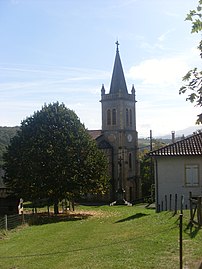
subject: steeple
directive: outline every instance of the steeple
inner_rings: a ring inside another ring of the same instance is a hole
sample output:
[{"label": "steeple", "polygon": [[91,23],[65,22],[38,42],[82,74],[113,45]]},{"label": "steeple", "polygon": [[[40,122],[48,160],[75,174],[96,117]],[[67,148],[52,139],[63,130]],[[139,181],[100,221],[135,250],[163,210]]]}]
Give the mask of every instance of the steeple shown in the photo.
[{"label": "steeple", "polygon": [[102,116],[102,135],[97,140],[99,144],[99,147],[104,149],[109,159],[109,168],[111,180],[110,191],[110,200],[119,203],[125,203],[127,201],[132,201],[141,198],[141,180],[139,174],[138,151],[138,135],[136,129],[136,106],[135,87],[132,85],[131,93],[128,92],[123,70],[119,53],[119,44],[117,40],[116,44],[115,59],[111,81],[110,90],[108,94],[105,91],[104,85],[102,85],[101,92]]},{"label": "steeple", "polygon": [[115,59],[113,71],[110,88],[110,94],[113,93],[118,93],[120,92],[124,94],[128,94],[126,83],[123,70],[119,53],[119,49],[118,48],[119,44],[118,41],[115,43],[117,46]]}]

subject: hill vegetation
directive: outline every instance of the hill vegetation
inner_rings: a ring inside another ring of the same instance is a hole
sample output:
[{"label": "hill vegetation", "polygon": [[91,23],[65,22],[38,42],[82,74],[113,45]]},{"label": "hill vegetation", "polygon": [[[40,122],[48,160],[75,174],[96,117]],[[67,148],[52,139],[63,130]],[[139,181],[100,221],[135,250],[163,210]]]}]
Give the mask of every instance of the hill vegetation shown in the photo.
[{"label": "hill vegetation", "polygon": [[[3,163],[3,158],[2,160],[3,155],[3,151],[4,153],[8,144],[9,146],[10,139],[14,137],[17,132],[20,128],[19,126],[11,127],[1,127],[0,125],[0,168]],[[138,141],[140,151],[144,151],[146,148],[149,152],[150,148],[150,140],[147,138],[139,138]],[[171,141],[171,139],[160,139],[162,138],[158,139],[158,140],[161,145],[165,144],[169,144]]]},{"label": "hill vegetation", "polygon": [[9,143],[11,138],[14,137],[19,129],[19,127],[17,126],[15,127],[0,127],[0,168],[3,163],[3,158],[2,160],[3,153],[6,149],[6,148]]}]

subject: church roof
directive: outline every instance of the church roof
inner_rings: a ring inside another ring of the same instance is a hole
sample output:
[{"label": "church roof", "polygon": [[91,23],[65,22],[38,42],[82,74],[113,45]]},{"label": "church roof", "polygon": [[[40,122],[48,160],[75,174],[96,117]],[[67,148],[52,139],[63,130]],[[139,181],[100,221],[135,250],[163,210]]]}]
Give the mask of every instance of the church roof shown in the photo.
[{"label": "church roof", "polygon": [[119,53],[118,46],[119,44],[117,40],[116,45],[117,43],[117,48],[116,53],[114,65],[111,82],[110,91],[111,95],[113,93],[118,93],[120,92],[126,94],[124,93],[128,93],[125,79],[123,70]]},{"label": "church roof", "polygon": [[200,133],[197,133],[185,138],[186,139],[181,140],[169,145],[161,148],[157,150],[152,151],[149,155],[152,156],[202,156],[202,132],[198,132]]},{"label": "church roof", "polygon": [[87,130],[89,134],[93,139],[97,139],[101,134],[101,130]]}]

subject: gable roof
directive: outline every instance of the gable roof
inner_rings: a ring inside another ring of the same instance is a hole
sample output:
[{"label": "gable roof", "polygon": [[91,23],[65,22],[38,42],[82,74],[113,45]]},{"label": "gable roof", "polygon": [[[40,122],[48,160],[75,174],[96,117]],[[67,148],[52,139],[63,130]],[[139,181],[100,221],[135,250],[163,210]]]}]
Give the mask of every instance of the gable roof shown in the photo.
[{"label": "gable roof", "polygon": [[93,139],[97,139],[101,134],[101,130],[87,130],[87,131],[89,134]]},{"label": "gable roof", "polygon": [[117,47],[115,60],[114,65],[111,82],[110,89],[110,94],[122,92],[121,93],[127,94],[128,93],[126,83],[124,74],[123,70],[119,53],[118,47],[118,43],[117,42]]},{"label": "gable roof", "polygon": [[199,132],[174,143],[167,146],[161,148],[157,150],[152,151],[148,154],[151,156],[202,156],[202,132]]}]

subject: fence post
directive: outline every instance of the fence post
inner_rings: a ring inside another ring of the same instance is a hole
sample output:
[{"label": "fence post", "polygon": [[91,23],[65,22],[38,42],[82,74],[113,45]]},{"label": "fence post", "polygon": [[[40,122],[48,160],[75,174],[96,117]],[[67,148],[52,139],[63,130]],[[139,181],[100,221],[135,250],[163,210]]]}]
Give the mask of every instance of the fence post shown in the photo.
[{"label": "fence post", "polygon": [[24,224],[25,223],[24,212],[22,212],[22,224]]},{"label": "fence post", "polygon": [[182,194],[181,199],[181,214],[183,214],[184,204],[184,196]]},{"label": "fence post", "polygon": [[190,221],[192,225],[193,219],[193,208],[192,204],[193,206],[192,201],[192,192],[189,192],[190,208]]},{"label": "fence post", "polygon": [[180,265],[180,269],[183,269],[183,257],[182,242],[182,226],[183,214],[180,214],[180,220],[179,229],[180,227],[179,232],[179,242],[180,246],[179,247]]},{"label": "fence post", "polygon": [[202,201],[201,197],[198,197],[197,202],[197,217],[199,226],[201,226],[202,222],[202,217],[201,215],[202,211],[201,213],[202,208],[201,207],[201,201]]},{"label": "fence post", "polygon": [[164,210],[163,201],[161,201],[161,211],[163,211]]},{"label": "fence post", "polygon": [[165,211],[167,211],[167,195],[165,195]]},{"label": "fence post", "polygon": [[175,215],[177,212],[177,194],[175,194]]},{"label": "fence post", "polygon": [[5,216],[5,229],[7,232],[8,228],[8,219],[6,214]]},{"label": "fence post", "polygon": [[172,199],[172,194],[170,194],[169,207],[170,212],[171,211]]}]

